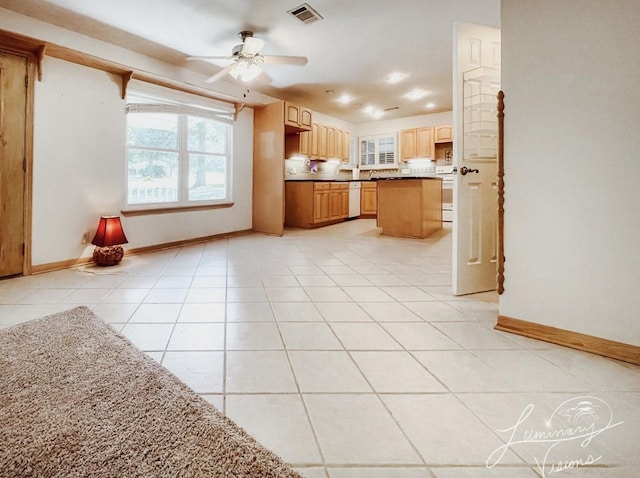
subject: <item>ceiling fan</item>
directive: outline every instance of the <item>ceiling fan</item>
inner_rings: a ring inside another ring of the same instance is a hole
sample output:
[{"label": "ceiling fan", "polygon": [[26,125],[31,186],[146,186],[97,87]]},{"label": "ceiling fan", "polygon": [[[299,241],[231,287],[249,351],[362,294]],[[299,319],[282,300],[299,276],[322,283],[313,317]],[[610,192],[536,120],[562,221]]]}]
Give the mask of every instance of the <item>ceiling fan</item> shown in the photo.
[{"label": "ceiling fan", "polygon": [[233,62],[206,80],[209,83],[215,82],[227,74],[231,76],[235,79],[240,79],[244,81],[250,81],[258,76],[262,70],[261,64],[281,64],[304,65],[308,62],[307,57],[297,56],[262,55],[258,54],[265,44],[264,40],[253,36],[253,32],[244,30],[237,34],[242,39],[242,43],[233,47],[231,56],[202,56],[188,57],[187,60],[201,60],[205,61],[216,60],[233,60]]}]

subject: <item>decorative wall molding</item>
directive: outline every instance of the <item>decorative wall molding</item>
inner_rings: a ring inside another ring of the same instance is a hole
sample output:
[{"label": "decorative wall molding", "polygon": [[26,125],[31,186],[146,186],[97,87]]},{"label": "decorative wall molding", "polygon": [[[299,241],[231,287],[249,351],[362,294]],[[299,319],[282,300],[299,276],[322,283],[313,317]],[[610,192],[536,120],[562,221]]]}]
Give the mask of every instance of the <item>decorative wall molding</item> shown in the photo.
[{"label": "decorative wall molding", "polygon": [[640,365],[640,347],[584,334],[504,316],[499,316],[495,329],[520,335],[592,353],[638,365]]},{"label": "decorative wall molding", "polygon": [[498,181],[497,185],[498,205],[498,245],[497,268],[497,293],[501,295],[504,291],[504,284],[505,278],[504,273],[505,269],[504,265],[505,261],[504,250],[504,204],[505,200],[504,195],[504,95],[503,91],[499,91],[497,95],[498,104],[497,107],[498,129]]},{"label": "decorative wall molding", "polygon": [[142,71],[88,54],[83,52],[42,40],[6,31],[0,29],[0,48],[22,54],[29,53],[35,59],[37,67],[37,77],[40,82],[43,76],[42,61],[44,57],[48,56],[121,76],[122,80],[121,98],[125,99],[127,85],[132,78],[176,90],[234,104],[236,108],[245,103],[229,95],[219,94],[194,85],[169,79],[147,72]]}]

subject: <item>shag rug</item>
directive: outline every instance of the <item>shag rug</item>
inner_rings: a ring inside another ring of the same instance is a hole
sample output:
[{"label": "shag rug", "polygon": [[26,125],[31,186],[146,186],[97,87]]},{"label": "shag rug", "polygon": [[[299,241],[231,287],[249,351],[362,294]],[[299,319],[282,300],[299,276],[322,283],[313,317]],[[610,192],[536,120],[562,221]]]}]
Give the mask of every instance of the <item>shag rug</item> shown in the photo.
[{"label": "shag rug", "polygon": [[297,473],[160,365],[144,354],[85,307],[78,307],[68,311],[52,315],[0,331],[0,477],[7,477],[269,477],[301,477]]}]

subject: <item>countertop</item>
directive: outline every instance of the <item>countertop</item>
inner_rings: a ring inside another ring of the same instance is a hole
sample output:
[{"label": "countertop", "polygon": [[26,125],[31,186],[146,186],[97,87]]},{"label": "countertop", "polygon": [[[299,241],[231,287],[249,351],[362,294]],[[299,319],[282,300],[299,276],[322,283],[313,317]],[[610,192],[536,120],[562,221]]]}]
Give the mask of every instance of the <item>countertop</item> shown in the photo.
[{"label": "countertop", "polygon": [[342,182],[365,181],[393,180],[422,179],[442,179],[442,177],[435,174],[419,174],[415,175],[405,175],[383,176],[362,177],[359,179],[340,177],[328,178],[330,177],[321,177],[309,175],[299,175],[299,177],[289,176],[285,176],[285,181],[297,181],[324,182],[322,181],[331,182]]}]

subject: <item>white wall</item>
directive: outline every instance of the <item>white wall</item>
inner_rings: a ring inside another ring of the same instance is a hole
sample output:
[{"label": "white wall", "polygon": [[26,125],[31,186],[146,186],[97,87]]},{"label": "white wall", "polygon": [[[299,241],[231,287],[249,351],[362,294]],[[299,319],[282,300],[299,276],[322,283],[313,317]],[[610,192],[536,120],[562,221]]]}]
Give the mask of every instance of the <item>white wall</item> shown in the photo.
[{"label": "white wall", "polygon": [[[33,176],[33,226],[32,259],[33,265],[73,259],[91,254],[92,248],[81,244],[82,234],[89,229],[94,233],[100,215],[120,213],[124,206],[125,195],[126,151],[125,103],[121,98],[121,77],[86,67],[46,57],[43,64],[43,81],[35,84],[34,153]],[[252,141],[253,129],[253,109],[245,108],[234,125],[233,199],[235,203],[232,208],[158,215],[126,217],[122,221],[129,243],[127,247],[133,248],[247,229],[251,228]]]},{"label": "white wall", "polygon": [[502,83],[505,94],[505,177],[506,189],[505,220],[506,290],[500,299],[500,314],[506,316],[640,346],[640,303],[637,298],[640,287],[640,255],[637,248],[640,231],[640,134],[640,4],[635,0],[619,0],[614,3],[593,0],[502,0]]}]

